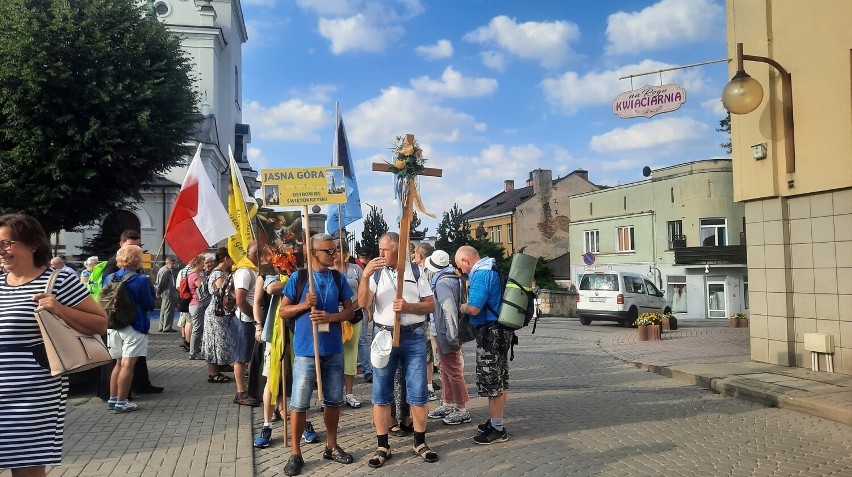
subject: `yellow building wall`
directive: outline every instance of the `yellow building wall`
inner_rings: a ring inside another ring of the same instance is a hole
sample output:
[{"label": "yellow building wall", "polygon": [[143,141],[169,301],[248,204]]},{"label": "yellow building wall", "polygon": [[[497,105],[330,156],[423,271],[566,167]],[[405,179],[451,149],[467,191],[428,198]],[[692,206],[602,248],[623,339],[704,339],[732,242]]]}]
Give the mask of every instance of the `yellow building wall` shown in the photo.
[{"label": "yellow building wall", "polygon": [[[782,92],[778,72],[771,66],[761,62],[744,61],[744,70],[761,83],[764,89],[764,100],[756,110],[746,115],[732,115],[732,142],[735,165],[734,176],[735,199],[741,201],[778,196],[792,196],[852,186],[852,81],[849,76],[852,71],[852,1],[818,0],[803,2],[796,0],[727,0],[727,37],[729,58],[735,58],[736,43],[744,43],[744,54],[773,58],[791,73],[795,135],[796,171],[788,175],[785,165],[785,133],[782,112]],[[767,159],[752,160],[751,145],[766,143],[768,148]],[[728,67],[731,77],[736,73],[736,64],[733,60]]]},{"label": "yellow building wall", "polygon": [[482,221],[487,234],[486,238],[490,240],[491,236],[491,227],[496,226],[501,226],[501,240],[499,243],[506,249],[506,257],[512,254],[514,250],[509,238],[509,226],[513,220],[511,215],[506,215],[487,219],[475,219],[470,223],[471,235],[476,239],[476,231]]}]

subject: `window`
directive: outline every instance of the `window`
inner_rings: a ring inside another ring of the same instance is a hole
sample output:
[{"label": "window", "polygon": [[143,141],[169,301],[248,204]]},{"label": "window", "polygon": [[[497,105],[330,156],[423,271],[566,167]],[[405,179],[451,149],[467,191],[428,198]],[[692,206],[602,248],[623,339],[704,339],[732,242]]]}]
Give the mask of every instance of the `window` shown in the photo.
[{"label": "window", "polygon": [[700,239],[703,246],[727,246],[726,222],[726,218],[712,218],[710,219],[700,219]]},{"label": "window", "polygon": [[634,244],[634,226],[628,226],[626,227],[617,227],[616,231],[617,233],[617,252],[631,252],[635,251]]},{"label": "window", "polygon": [[658,296],[660,292],[659,291],[656,286],[651,281],[647,280],[645,280],[645,288],[648,295],[657,296]]},{"label": "window", "polygon": [[599,253],[599,230],[589,230],[584,232],[584,253],[592,252],[593,253]]},{"label": "window", "polygon": [[514,224],[510,223],[508,224],[507,239],[509,244],[513,244],[513,225]]},{"label": "window", "polygon": [[631,293],[646,294],[645,284],[643,279],[635,277],[629,276],[623,276],[624,284],[624,291],[627,293]]},{"label": "window", "polygon": [[687,313],[687,301],[686,276],[669,276],[667,282],[667,288],[666,297],[671,303],[671,308],[673,313]]},{"label": "window", "polygon": [[235,97],[235,103],[239,109],[239,105],[240,101],[239,102],[240,94],[240,86],[239,81],[240,79],[238,69],[235,65],[234,72]]},{"label": "window", "polygon": [[501,236],[502,228],[501,224],[496,226],[489,227],[490,231],[490,241],[494,243],[501,243],[502,241]]},{"label": "window", "polygon": [[674,248],[674,240],[680,240],[682,236],[682,220],[677,220],[675,221],[667,221],[667,249],[670,250]]}]

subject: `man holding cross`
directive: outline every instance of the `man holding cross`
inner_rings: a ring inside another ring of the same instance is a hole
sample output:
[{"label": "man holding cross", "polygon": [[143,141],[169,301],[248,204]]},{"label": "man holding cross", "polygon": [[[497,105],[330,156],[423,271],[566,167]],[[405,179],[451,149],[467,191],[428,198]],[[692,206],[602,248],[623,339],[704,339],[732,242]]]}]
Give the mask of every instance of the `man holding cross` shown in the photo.
[{"label": "man holding cross", "polygon": [[[343,389],[344,365],[341,322],[351,319],[354,313],[352,301],[353,292],[345,279],[337,280],[333,268],[336,254],[340,252],[333,238],[326,234],[316,234],[311,237],[310,247],[312,266],[305,270],[298,270],[290,278],[284,287],[279,314],[286,321],[295,320],[293,343],[295,358],[293,368],[292,395],[290,404],[291,414],[291,455],[284,469],[284,474],[289,476],[298,475],[304,464],[301,454],[300,441],[304,428],[317,371],[314,354],[314,327],[323,324],[329,325],[328,332],[318,332],[320,373],[322,385],[324,422],[327,430],[327,441],[324,458],[344,464],[352,463],[354,458],[337,444],[337,436],[340,408],[344,403]],[[313,278],[313,292],[306,283],[307,273],[311,273]],[[338,306],[342,302],[342,312]]]},{"label": "man holding cross", "polygon": [[399,258],[400,239],[398,234],[389,231],[379,239],[379,257],[367,262],[358,291],[358,302],[366,306],[375,301],[375,311],[373,317],[376,333],[381,329],[393,331],[396,312],[400,312],[399,347],[392,348],[387,364],[381,368],[374,367],[372,392],[373,416],[377,436],[378,446],[368,465],[373,468],[381,467],[392,456],[388,440],[388,434],[391,420],[390,405],[393,399],[393,382],[397,366],[401,366],[407,389],[407,398],[414,420],[414,442],[413,453],[427,462],[437,462],[438,456],[425,442],[427,407],[429,400],[426,380],[425,329],[424,324],[426,315],[434,311],[435,305],[431,289],[420,269],[416,279],[410,262],[404,260],[402,298],[397,298],[397,266]]}]

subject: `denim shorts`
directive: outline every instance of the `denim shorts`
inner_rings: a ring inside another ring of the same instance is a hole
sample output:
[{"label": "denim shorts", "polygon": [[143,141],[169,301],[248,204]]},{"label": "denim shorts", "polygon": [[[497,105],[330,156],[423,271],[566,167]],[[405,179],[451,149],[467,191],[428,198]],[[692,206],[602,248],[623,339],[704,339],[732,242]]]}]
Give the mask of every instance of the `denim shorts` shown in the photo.
[{"label": "denim shorts", "polygon": [[[399,348],[392,348],[387,366],[380,368],[373,368],[373,378],[372,399],[373,405],[390,405],[393,401],[394,379],[397,366],[401,366],[407,390],[406,402],[410,405],[423,406],[428,403],[428,393],[426,379],[426,329],[424,325],[413,329],[401,328]],[[381,328],[375,327],[374,336]]]},{"label": "denim shorts", "polygon": [[[294,362],[292,384],[292,394],[290,402],[290,411],[303,412],[309,409],[311,397],[316,383],[316,372],[314,356],[297,356]],[[344,384],[343,375],[343,352],[320,357],[320,363],[323,393],[323,402],[324,406],[340,407],[344,404],[343,388]]]},{"label": "denim shorts", "polygon": [[232,350],[235,362],[244,363],[248,363],[251,361],[255,342],[255,328],[253,322],[244,322],[234,316],[231,319],[231,324]]}]

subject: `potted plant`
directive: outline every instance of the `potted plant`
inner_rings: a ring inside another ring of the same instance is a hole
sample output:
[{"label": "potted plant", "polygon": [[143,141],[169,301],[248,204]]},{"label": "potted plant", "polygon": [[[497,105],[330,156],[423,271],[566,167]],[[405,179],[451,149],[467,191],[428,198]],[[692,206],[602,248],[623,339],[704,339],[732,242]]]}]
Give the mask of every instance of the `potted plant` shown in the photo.
[{"label": "potted plant", "polygon": [[736,328],[743,327],[748,327],[748,318],[746,314],[741,312],[733,313],[729,316],[729,323],[730,327]]},{"label": "potted plant", "polygon": [[636,319],[634,323],[638,328],[638,339],[641,341],[650,341],[661,340],[661,327],[662,315],[659,313],[651,312],[647,312],[642,314]]},{"label": "potted plant", "polygon": [[661,325],[663,331],[678,330],[677,320],[675,316],[670,312],[663,314],[661,321]]}]

